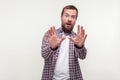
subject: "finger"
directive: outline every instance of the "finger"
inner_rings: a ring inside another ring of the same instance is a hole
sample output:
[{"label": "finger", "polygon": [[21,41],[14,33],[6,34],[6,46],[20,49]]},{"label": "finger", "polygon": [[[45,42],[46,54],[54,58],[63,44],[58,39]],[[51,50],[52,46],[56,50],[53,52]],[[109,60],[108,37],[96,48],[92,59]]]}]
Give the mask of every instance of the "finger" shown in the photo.
[{"label": "finger", "polygon": [[64,37],[60,39],[59,44],[61,44],[61,42],[66,38]]},{"label": "finger", "polygon": [[51,37],[52,35],[51,26],[49,30],[48,29],[48,33]]},{"label": "finger", "polygon": [[51,34],[53,35],[54,34],[54,30],[52,25],[51,30]]},{"label": "finger", "polygon": [[82,32],[81,36],[82,35],[83,38],[85,35],[85,30],[83,28]]},{"label": "finger", "polygon": [[85,29],[84,31],[83,26],[81,26],[81,34],[83,37],[85,33]]},{"label": "finger", "polygon": [[53,34],[55,34],[55,26],[53,26],[52,30],[53,28]]},{"label": "finger", "polygon": [[84,43],[87,37],[87,33],[84,38]]},{"label": "finger", "polygon": [[53,25],[51,28],[51,34],[54,34]]},{"label": "finger", "polygon": [[73,43],[77,44],[78,42],[78,40],[74,40],[76,39],[71,37],[69,38]]},{"label": "finger", "polygon": [[78,29],[77,34],[81,33],[80,32],[80,25],[78,25]]},{"label": "finger", "polygon": [[75,39],[73,37],[69,37],[69,38],[72,42],[76,43]]},{"label": "finger", "polygon": [[64,38],[61,38],[60,43],[64,40],[65,40],[66,37],[62,37]]},{"label": "finger", "polygon": [[51,29],[52,36],[53,35],[55,34],[55,26],[52,26]]},{"label": "finger", "polygon": [[85,34],[85,30],[83,28],[83,36]]},{"label": "finger", "polygon": [[81,34],[83,34],[83,26],[81,26]]},{"label": "finger", "polygon": [[49,39],[51,36],[50,30],[48,30],[47,34],[45,36],[47,40],[48,42],[49,40]]},{"label": "finger", "polygon": [[74,42],[74,38],[70,37],[68,38],[73,42]]}]

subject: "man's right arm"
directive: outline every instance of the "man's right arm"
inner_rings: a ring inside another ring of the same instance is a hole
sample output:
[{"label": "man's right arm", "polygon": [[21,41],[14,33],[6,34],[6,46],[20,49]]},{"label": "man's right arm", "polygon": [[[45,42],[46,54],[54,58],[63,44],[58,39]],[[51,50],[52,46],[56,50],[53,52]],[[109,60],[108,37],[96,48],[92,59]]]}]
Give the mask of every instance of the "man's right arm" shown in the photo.
[{"label": "man's right arm", "polygon": [[53,57],[51,56],[57,52],[57,48],[53,50],[50,46],[48,42],[47,37],[45,35],[47,34],[45,34],[42,41],[41,51],[42,57],[45,59],[49,59],[47,58]]}]

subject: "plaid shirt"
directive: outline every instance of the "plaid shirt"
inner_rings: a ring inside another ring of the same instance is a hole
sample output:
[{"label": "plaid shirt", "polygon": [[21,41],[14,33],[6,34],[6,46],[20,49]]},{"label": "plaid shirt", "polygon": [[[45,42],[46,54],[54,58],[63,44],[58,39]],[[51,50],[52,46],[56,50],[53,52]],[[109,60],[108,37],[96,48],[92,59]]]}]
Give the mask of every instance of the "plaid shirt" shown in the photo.
[{"label": "plaid shirt", "polygon": [[[43,71],[43,74],[41,80],[52,80],[53,78],[55,68],[56,62],[57,61],[60,48],[60,46],[58,46],[58,48],[54,50],[51,49],[49,44],[45,36],[44,35],[42,43],[42,47],[40,48],[42,48],[41,52],[42,56],[44,59],[45,63]],[[86,49],[84,46],[82,48],[78,48],[77,45],[76,47],[72,41],[70,41],[69,46],[69,71],[70,79],[68,80],[83,80],[83,79],[80,68],[78,60],[78,58],[83,59],[86,57],[87,50]],[[56,30],[56,32],[57,36],[61,38],[62,36],[62,32],[64,31],[60,28]],[[76,33],[74,33],[73,30],[69,36],[74,37],[76,36]],[[64,65],[63,66],[64,68]]]}]

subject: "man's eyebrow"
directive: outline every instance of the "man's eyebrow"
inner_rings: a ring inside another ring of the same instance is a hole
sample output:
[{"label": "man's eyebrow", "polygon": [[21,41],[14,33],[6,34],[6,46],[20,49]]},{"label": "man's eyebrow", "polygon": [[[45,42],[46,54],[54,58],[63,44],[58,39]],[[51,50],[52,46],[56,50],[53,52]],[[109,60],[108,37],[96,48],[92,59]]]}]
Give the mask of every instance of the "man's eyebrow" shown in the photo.
[{"label": "man's eyebrow", "polygon": [[68,13],[64,13],[64,14],[68,14],[69,15]]},{"label": "man's eyebrow", "polygon": [[[68,13],[63,13],[69,15],[71,14]],[[72,15],[70,16],[77,16],[74,14]]]}]

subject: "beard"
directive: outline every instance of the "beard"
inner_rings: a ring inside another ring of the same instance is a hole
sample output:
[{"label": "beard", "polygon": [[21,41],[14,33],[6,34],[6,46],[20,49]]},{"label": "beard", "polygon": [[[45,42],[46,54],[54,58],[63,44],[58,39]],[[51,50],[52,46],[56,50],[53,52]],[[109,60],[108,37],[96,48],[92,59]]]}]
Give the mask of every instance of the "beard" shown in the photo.
[{"label": "beard", "polygon": [[73,26],[71,25],[62,25],[62,29],[65,33],[69,33],[70,34],[73,29]]}]

